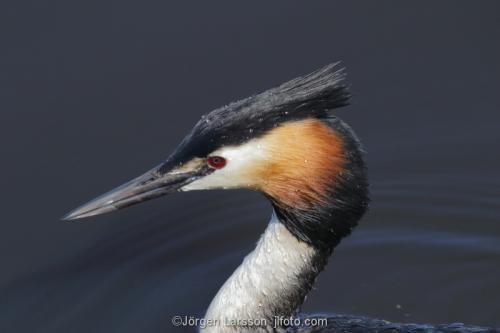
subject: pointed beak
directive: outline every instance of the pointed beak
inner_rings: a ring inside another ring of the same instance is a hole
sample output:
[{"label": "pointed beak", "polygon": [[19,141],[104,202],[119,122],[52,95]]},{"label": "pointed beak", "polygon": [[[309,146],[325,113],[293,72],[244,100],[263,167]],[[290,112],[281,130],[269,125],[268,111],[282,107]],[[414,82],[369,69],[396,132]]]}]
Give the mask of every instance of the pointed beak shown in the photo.
[{"label": "pointed beak", "polygon": [[175,192],[180,191],[182,187],[206,175],[212,171],[204,164],[194,170],[182,172],[164,172],[165,166],[161,165],[130,181],[96,198],[72,211],[63,217],[62,220],[73,220],[102,214],[114,211],[145,201]]}]

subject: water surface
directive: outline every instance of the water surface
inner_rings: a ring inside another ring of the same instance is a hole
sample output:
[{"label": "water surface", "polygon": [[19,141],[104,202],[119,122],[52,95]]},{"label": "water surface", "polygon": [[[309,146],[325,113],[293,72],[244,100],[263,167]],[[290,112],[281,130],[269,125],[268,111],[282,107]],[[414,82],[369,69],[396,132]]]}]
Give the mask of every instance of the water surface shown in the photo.
[{"label": "water surface", "polygon": [[499,152],[500,8],[497,2],[424,1],[403,4],[397,1],[308,4],[303,2],[193,3],[87,1],[79,3],[52,0],[43,2],[25,1],[2,5],[0,35],[2,39],[0,90],[0,153],[2,157],[0,245],[0,332],[174,332],[169,320],[175,315],[202,315],[216,291],[254,245],[271,215],[270,206],[261,195],[247,191],[186,193],[164,198],[112,214],[72,223],[59,221],[59,217],[83,202],[143,172],[164,159],[203,113],[228,102],[263,90],[334,61],[343,60],[353,94],[353,106],[337,111],[356,131],[366,146],[372,192],[372,207],[353,234],[342,242],[301,310],[310,313],[349,313],[405,322],[435,323],[459,321],[471,324],[500,326],[500,156]]}]

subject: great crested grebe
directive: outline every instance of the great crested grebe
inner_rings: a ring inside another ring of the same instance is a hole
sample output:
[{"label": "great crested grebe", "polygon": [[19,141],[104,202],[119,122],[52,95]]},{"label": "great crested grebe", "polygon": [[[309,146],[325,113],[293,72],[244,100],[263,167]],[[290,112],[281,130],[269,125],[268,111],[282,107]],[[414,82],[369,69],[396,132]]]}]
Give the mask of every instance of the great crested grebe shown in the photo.
[{"label": "great crested grebe", "polygon": [[368,208],[368,189],[367,174],[360,143],[350,127],[331,113],[334,109],[348,104],[349,94],[343,81],[344,73],[334,63],[307,75],[292,80],[267,91],[217,109],[204,116],[165,162],[131,181],[72,211],[63,219],[72,220],[109,212],[170,193],[194,190],[244,188],[260,191],[269,199],[273,207],[271,220],[254,251],[250,253],[217,293],[206,312],[203,332],[278,332],[290,329],[306,332],[364,332],[369,331],[418,332],[485,332],[494,330],[456,324],[439,326],[394,324],[385,321],[351,316],[329,316],[328,324],[315,327],[286,327],[290,321],[276,319],[294,316],[313,285],[318,274],[323,270],[332,251],[342,238],[348,236]]}]

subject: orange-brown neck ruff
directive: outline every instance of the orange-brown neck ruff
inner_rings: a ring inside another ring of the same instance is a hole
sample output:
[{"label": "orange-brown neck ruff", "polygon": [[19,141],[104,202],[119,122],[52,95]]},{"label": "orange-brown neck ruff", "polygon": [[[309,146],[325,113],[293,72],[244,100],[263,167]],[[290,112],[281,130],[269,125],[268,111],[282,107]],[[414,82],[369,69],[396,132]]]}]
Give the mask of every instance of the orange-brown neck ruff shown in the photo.
[{"label": "orange-brown neck ruff", "polygon": [[251,173],[255,176],[254,186],[268,196],[280,221],[299,239],[321,250],[331,251],[341,239],[350,233],[366,210],[368,205],[368,187],[366,170],[359,141],[350,127],[338,118],[309,118],[302,120],[284,123],[264,135],[262,142],[268,152],[267,160],[252,169]]},{"label": "orange-brown neck ruff", "polygon": [[334,131],[321,121],[316,119],[304,120],[286,123],[274,129],[262,138],[270,154],[271,158],[257,167],[254,172],[258,173],[258,177],[261,181],[256,184],[257,188],[276,200],[286,205],[302,209],[308,209],[317,204],[327,204],[329,190],[336,181],[337,176],[343,171],[344,158],[343,145],[341,139]]}]

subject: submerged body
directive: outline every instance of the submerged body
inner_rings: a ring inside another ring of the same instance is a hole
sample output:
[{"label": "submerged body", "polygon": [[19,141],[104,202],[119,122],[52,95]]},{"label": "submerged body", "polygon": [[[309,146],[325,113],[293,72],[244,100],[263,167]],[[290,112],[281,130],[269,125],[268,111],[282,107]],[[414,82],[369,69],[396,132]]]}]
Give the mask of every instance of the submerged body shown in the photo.
[{"label": "submerged body", "polygon": [[96,199],[68,214],[65,219],[83,218],[119,209],[173,192],[196,190],[245,188],[261,192],[270,200],[274,210],[272,219],[253,252],[246,257],[243,262],[218,292],[207,310],[205,321],[212,324],[201,329],[205,332],[215,333],[238,332],[281,332],[293,330],[303,332],[495,332],[472,327],[454,326],[433,328],[429,326],[395,325],[385,322],[358,317],[340,316],[329,317],[327,326],[309,327],[296,327],[278,319],[295,316],[305,297],[312,287],[318,274],[323,270],[335,246],[352,231],[368,207],[368,183],[361,145],[350,127],[332,114],[333,110],[348,104],[349,93],[343,82],[344,74],[332,64],[315,72],[295,79],[262,93],[215,110],[202,118],[165,162],[126,184]]}]

